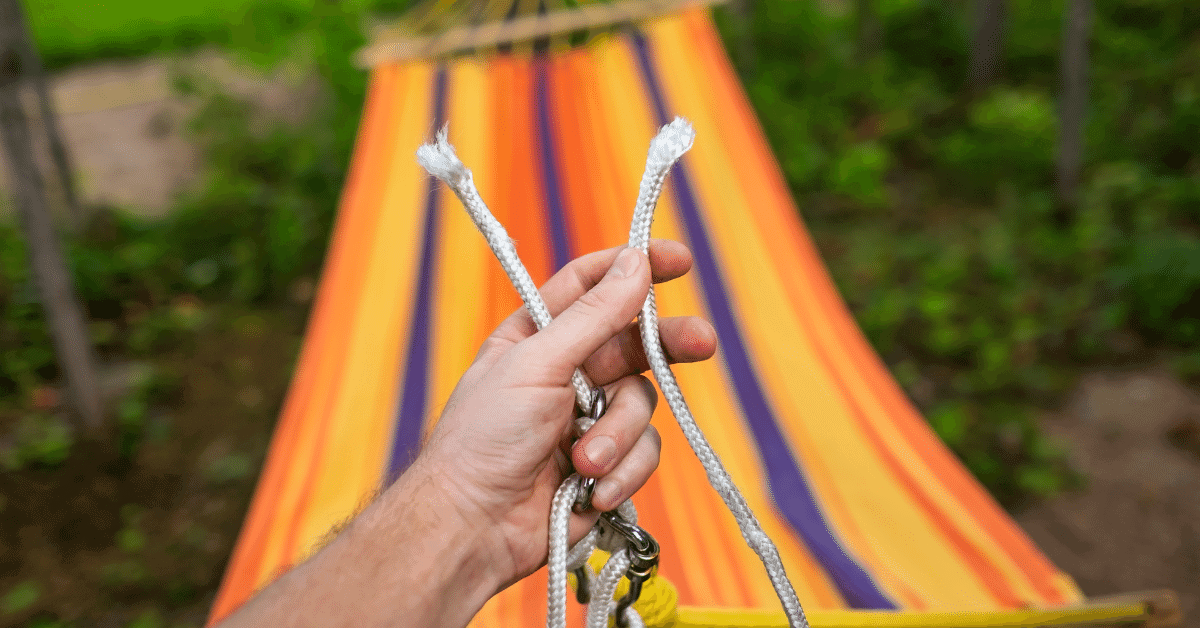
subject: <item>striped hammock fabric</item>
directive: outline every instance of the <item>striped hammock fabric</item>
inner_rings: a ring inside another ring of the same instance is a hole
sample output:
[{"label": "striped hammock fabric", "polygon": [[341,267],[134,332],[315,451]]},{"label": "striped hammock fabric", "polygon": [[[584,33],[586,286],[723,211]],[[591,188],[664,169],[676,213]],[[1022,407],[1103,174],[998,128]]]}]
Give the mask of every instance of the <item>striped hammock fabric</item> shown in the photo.
[{"label": "striped hammock fabric", "polygon": [[[976,611],[1067,605],[1082,600],[1073,582],[1049,562],[932,433],[855,325],[813,246],[707,13],[693,11],[647,22],[639,30],[605,36],[587,47],[379,65],[373,71],[355,156],[307,336],[255,497],[212,613],[219,620],[288,567],[304,559],[388,479],[403,471],[484,337],[521,303],[455,197],[419,169],[413,151],[444,123],[490,207],[517,243],[519,253],[539,284],[576,255],[624,243],[648,142],[659,126],[680,114],[698,131],[695,145],[673,172],[656,215],[654,236],[686,242],[696,255],[693,273],[657,292],[662,315],[700,314],[712,321],[721,339],[717,359],[674,369],[698,421],[778,547],[805,608]],[[778,601],[756,556],[748,549],[663,403],[653,419],[663,437],[662,465],[635,500],[642,524],[663,546],[660,573],[677,587],[680,605],[778,611]],[[545,620],[545,570],[494,597],[471,625],[501,628],[534,625]],[[582,611],[572,604],[570,621],[581,626]]]}]

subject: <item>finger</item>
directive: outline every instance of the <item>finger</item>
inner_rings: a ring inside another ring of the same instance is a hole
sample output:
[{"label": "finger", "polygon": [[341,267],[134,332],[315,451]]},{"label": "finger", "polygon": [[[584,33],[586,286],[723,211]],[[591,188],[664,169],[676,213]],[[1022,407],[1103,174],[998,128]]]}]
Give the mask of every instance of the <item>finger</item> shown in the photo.
[{"label": "finger", "polygon": [[646,483],[659,464],[661,448],[661,439],[654,426],[648,425],[629,453],[617,464],[616,468],[598,481],[592,496],[592,509],[602,512],[612,510],[629,498]]},{"label": "finger", "polygon": [[[626,247],[614,247],[577,258],[562,268],[539,289],[552,317],[557,316],[600,282],[617,256]],[[653,283],[663,283],[685,275],[691,269],[692,257],[687,247],[678,242],[652,238],[649,247],[649,254]],[[515,342],[530,336],[538,330],[526,308],[522,307],[507,318],[497,329],[496,334]]]},{"label": "finger", "polygon": [[[607,342],[585,362],[584,369],[595,384],[604,385],[631,374],[644,372],[650,368],[641,337],[639,326],[636,322],[630,324],[619,334]],[[712,325],[699,317],[673,317],[659,319],[659,331],[664,351],[669,363],[685,363],[702,361],[714,356],[717,345],[717,337]]]},{"label": "finger", "polygon": [[627,248],[620,253],[607,273],[597,285],[580,297],[545,328],[517,344],[507,357],[527,376],[524,383],[530,385],[561,385],[567,382],[576,368],[612,337],[625,328],[639,310],[649,291],[650,283],[649,263],[640,250]]},{"label": "finger", "polygon": [[610,472],[630,451],[649,423],[658,401],[658,396],[653,384],[645,377],[638,375],[622,379],[605,391],[611,401],[607,411],[572,447],[572,462],[579,473],[587,477],[599,478]]}]

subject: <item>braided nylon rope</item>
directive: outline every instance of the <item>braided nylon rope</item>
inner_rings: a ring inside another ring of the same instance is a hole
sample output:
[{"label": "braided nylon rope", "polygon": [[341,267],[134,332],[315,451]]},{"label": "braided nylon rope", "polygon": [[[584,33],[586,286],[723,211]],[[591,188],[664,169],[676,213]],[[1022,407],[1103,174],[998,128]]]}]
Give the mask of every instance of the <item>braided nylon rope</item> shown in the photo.
[{"label": "braided nylon rope", "polygon": [[[719,494],[737,521],[742,536],[762,561],[792,628],[807,627],[807,621],[797,595],[786,574],[776,547],[764,531],[695,421],[661,347],[654,289],[652,285],[640,315],[640,332],[651,369],[662,393],[694,453],[700,461],[714,490]],[[669,169],[692,146],[695,134],[690,124],[682,118],[677,119],[663,127],[651,143],[630,230],[629,247],[648,252],[653,214]]]},{"label": "braided nylon rope", "polygon": [[[539,330],[550,323],[551,317],[546,306],[531,277],[518,256],[515,246],[504,228],[486,206],[475,187],[471,171],[463,165],[454,148],[448,141],[448,125],[442,128],[437,135],[435,143],[421,146],[417,151],[418,162],[432,175],[447,184],[459,198],[476,227],[482,234],[520,296]],[[581,371],[577,368],[572,378],[578,404],[585,414],[591,411],[591,386]]]},{"label": "braided nylon rope", "polygon": [[[654,290],[652,286],[640,314],[640,331],[651,369],[686,439],[706,471],[708,479],[736,519],[743,538],[763,562],[792,628],[808,628],[807,620],[773,542],[767,536],[695,422],[663,352],[660,340]],[[599,522],[575,548],[568,548],[568,527],[572,506],[581,488],[581,477],[574,473],[561,484],[551,504],[548,567],[547,628],[566,628],[567,572],[585,565],[587,558],[596,547],[612,552],[609,560],[593,580],[592,600],[587,613],[587,628],[606,628],[617,606],[612,597],[631,560],[624,538]],[[461,163],[449,141],[445,126],[433,142],[417,149],[417,160],[431,174],[446,183],[460,199],[520,295],[539,330],[551,321],[547,308],[507,234],[478,194],[470,171]],[[695,132],[687,121],[677,117],[652,140],[631,226],[629,245],[647,253],[653,214],[669,170],[692,146]],[[592,401],[588,381],[578,369],[571,378],[579,407],[589,413]],[[638,515],[628,500],[618,508],[620,516],[634,524]],[[630,628],[643,628],[644,624],[632,607],[626,609],[625,620]],[[591,427],[591,421],[579,420],[576,425],[580,435]]]}]

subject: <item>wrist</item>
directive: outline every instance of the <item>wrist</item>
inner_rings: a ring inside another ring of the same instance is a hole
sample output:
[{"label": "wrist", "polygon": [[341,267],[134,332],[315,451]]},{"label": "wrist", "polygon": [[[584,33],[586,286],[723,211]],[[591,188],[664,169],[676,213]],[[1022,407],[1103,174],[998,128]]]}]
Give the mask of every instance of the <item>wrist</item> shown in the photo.
[{"label": "wrist", "polygon": [[[389,546],[397,552],[396,557],[384,561],[388,569],[396,573],[401,596],[419,605],[422,599],[449,599],[440,592],[452,593],[456,603],[446,608],[423,609],[433,611],[421,625],[465,625],[486,601],[507,584],[505,565],[497,551],[495,539],[487,523],[464,512],[450,483],[436,471],[418,461],[382,495],[379,501],[347,530],[351,542],[358,536],[368,545]],[[405,612],[421,614],[417,608],[408,608]]]}]

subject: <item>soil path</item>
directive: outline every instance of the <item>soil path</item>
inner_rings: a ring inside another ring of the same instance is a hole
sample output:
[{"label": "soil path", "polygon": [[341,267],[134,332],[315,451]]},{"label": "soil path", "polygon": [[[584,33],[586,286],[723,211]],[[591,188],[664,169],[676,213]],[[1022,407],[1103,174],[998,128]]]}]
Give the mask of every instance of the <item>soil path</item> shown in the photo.
[{"label": "soil path", "polygon": [[1179,594],[1187,628],[1200,628],[1200,394],[1162,370],[1141,370],[1121,373],[1095,373],[1083,377],[1062,411],[1042,422],[1050,436],[1068,445],[1071,463],[1086,476],[1086,488],[1047,500],[1017,514],[1017,520],[1055,563],[1074,577],[1086,594],[1097,595],[1171,587]]},{"label": "soil path", "polygon": [[[167,209],[175,196],[198,178],[198,154],[186,138],[183,128],[196,103],[179,95],[171,85],[179,72],[194,72],[219,81],[233,93],[250,98],[270,112],[287,118],[302,115],[295,103],[309,102],[310,84],[292,67],[267,75],[237,63],[211,50],[181,58],[153,58],[95,63],[71,68],[51,76],[51,97],[58,113],[80,192],[85,204],[114,206],[143,215],[158,215]],[[0,193],[7,189],[8,169],[0,154]],[[43,149],[40,161],[50,164]],[[32,104],[32,90],[26,98]],[[52,170],[43,166],[44,175]],[[29,105],[27,112],[38,111]]]}]

